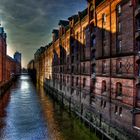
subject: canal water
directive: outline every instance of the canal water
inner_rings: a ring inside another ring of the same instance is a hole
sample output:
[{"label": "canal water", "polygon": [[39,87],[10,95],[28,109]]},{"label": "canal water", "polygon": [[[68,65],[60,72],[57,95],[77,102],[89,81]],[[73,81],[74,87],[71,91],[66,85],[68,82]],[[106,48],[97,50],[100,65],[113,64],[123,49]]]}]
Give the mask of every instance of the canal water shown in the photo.
[{"label": "canal water", "polygon": [[66,111],[46,94],[43,89],[39,87],[37,88],[33,85],[28,75],[21,75],[21,76],[16,83],[12,86],[10,90],[5,93],[0,99],[0,140],[98,140],[98,138],[92,133],[90,133],[89,129],[85,128],[83,124],[75,117],[71,115]]}]

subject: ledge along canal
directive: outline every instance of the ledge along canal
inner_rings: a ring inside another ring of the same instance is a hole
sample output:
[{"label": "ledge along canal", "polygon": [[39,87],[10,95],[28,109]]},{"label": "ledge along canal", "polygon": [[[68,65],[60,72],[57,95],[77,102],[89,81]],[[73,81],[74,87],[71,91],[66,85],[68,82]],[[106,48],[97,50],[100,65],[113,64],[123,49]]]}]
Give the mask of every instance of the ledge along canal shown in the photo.
[{"label": "ledge along canal", "polygon": [[31,80],[28,75],[21,75],[20,77],[13,85],[4,95],[0,97],[0,140],[98,140],[94,133],[90,132],[91,131],[87,128],[73,115],[69,113],[63,108],[55,101],[48,96],[44,91],[42,87],[38,88],[37,88],[33,85]]}]

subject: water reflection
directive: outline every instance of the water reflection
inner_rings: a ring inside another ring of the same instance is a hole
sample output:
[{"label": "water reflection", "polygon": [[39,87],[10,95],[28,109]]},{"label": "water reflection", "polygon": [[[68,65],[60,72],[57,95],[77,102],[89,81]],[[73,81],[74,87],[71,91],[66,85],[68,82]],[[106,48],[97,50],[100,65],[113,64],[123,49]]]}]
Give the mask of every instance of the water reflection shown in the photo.
[{"label": "water reflection", "polygon": [[44,88],[38,88],[38,93],[37,95],[36,89],[33,85],[30,79],[27,75],[22,75],[18,81],[16,83],[0,100],[0,140],[85,140],[92,139],[92,140],[96,139],[93,135],[89,134],[88,130],[81,126],[81,124],[75,119],[69,116],[69,114],[65,111],[55,102],[50,99],[45,93],[43,89]]}]

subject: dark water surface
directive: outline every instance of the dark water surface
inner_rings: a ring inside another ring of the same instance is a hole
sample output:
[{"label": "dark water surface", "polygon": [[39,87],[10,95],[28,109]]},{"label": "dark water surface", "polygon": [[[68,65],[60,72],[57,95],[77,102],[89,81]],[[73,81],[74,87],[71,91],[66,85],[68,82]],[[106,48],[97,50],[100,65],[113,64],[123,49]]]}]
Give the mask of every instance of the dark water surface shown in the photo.
[{"label": "dark water surface", "polygon": [[79,120],[70,115],[63,109],[44,92],[43,88],[40,88],[36,89],[32,83],[28,75],[21,75],[20,79],[15,83],[12,87],[0,100],[0,140],[97,140],[97,139],[94,134],[91,134],[88,129],[87,129],[81,124]]}]

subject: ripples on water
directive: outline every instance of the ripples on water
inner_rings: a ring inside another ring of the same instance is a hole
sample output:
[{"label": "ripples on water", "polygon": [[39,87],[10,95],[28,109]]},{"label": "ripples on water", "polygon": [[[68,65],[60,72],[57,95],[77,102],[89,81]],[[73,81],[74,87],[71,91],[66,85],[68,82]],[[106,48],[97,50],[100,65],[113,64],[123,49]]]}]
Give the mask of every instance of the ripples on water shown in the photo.
[{"label": "ripples on water", "polygon": [[84,128],[77,120],[72,117],[70,117],[68,113],[62,109],[61,108],[58,104],[50,99],[45,93],[43,89],[44,88],[38,88],[38,95],[36,91],[36,90],[31,81],[28,75],[22,75],[15,85],[13,85],[11,89],[0,99],[0,140],[88,140],[93,139],[91,140],[96,140],[96,139],[93,134],[90,134],[87,129]]}]

